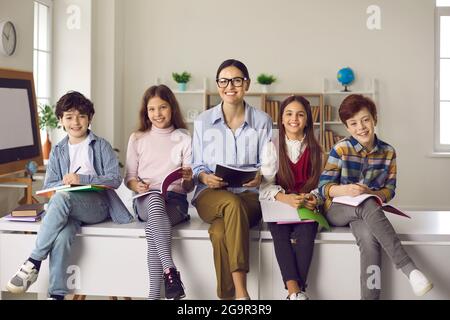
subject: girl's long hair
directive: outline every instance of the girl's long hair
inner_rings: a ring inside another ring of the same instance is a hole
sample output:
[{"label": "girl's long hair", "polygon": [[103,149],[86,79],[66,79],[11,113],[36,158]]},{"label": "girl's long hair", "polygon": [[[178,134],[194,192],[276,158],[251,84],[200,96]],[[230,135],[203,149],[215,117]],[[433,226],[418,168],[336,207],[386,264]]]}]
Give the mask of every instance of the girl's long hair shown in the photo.
[{"label": "girl's long hair", "polygon": [[170,106],[171,110],[171,123],[175,129],[187,129],[187,127],[184,120],[178,103],[176,98],[171,89],[164,85],[154,85],[147,89],[144,94],[141,102],[141,106],[139,114],[139,127],[138,132],[145,132],[152,129],[152,124],[148,116],[147,109],[148,102],[152,97],[157,97],[168,102]]},{"label": "girl's long hair", "polygon": [[293,174],[289,163],[290,161],[288,156],[286,143],[285,139],[286,133],[282,120],[284,109],[292,102],[297,101],[304,107],[307,117],[306,126],[304,130],[306,145],[310,151],[310,173],[308,179],[301,190],[296,190],[295,192],[307,193],[316,188],[318,184],[322,168],[322,162],[321,157],[322,153],[322,149],[315,136],[311,109],[309,101],[303,97],[294,95],[285,99],[281,104],[278,117],[279,131],[279,168],[276,176],[278,184],[288,191],[294,192],[295,183]]}]

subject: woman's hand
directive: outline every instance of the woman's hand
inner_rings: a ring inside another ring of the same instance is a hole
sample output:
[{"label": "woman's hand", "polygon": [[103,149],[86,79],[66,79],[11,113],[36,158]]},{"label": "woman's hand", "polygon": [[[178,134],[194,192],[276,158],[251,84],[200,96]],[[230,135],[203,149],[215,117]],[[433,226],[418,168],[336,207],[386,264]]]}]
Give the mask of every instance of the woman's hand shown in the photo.
[{"label": "woman's hand", "polygon": [[199,176],[200,181],[204,184],[209,188],[213,189],[217,189],[222,188],[228,185],[228,183],[224,182],[223,183],[223,179],[211,173],[212,174],[208,174],[204,172],[201,172]]},{"label": "woman's hand", "polygon": [[62,181],[64,182],[62,183],[66,185],[71,184],[80,184],[80,182],[79,175],[74,173],[69,173],[64,176]]},{"label": "woman's hand", "polygon": [[260,173],[257,173],[256,178],[244,184],[243,183],[243,187],[248,187],[252,188],[255,187],[259,187],[259,184],[260,186],[262,179],[262,175],[261,177]]}]

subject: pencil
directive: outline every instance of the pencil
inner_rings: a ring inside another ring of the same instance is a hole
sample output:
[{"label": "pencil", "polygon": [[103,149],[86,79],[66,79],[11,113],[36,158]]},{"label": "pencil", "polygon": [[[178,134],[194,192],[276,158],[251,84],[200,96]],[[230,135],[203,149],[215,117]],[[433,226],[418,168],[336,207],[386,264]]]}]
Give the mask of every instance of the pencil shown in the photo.
[{"label": "pencil", "polygon": [[138,181],[146,185],[148,185],[143,179],[138,176],[137,177]]}]

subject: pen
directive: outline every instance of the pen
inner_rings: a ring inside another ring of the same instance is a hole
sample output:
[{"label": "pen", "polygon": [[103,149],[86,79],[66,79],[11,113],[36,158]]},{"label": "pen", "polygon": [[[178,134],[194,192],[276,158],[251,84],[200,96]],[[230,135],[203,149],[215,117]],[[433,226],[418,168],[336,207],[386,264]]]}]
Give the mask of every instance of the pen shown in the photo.
[{"label": "pen", "polygon": [[143,181],[143,179],[138,176],[137,177],[138,181],[146,185],[149,185]]},{"label": "pen", "polygon": [[75,170],[74,174],[76,174],[81,168],[81,166],[80,166]]}]

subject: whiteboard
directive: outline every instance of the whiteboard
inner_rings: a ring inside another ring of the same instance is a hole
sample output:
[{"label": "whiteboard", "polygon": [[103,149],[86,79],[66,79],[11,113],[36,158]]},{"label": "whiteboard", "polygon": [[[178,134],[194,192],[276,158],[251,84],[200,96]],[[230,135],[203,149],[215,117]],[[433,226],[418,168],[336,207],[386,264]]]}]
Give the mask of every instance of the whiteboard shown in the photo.
[{"label": "whiteboard", "polygon": [[2,115],[0,118],[0,142],[0,150],[20,147],[29,146],[34,144],[33,136],[32,121],[29,104],[27,88],[0,88],[0,114]]}]

